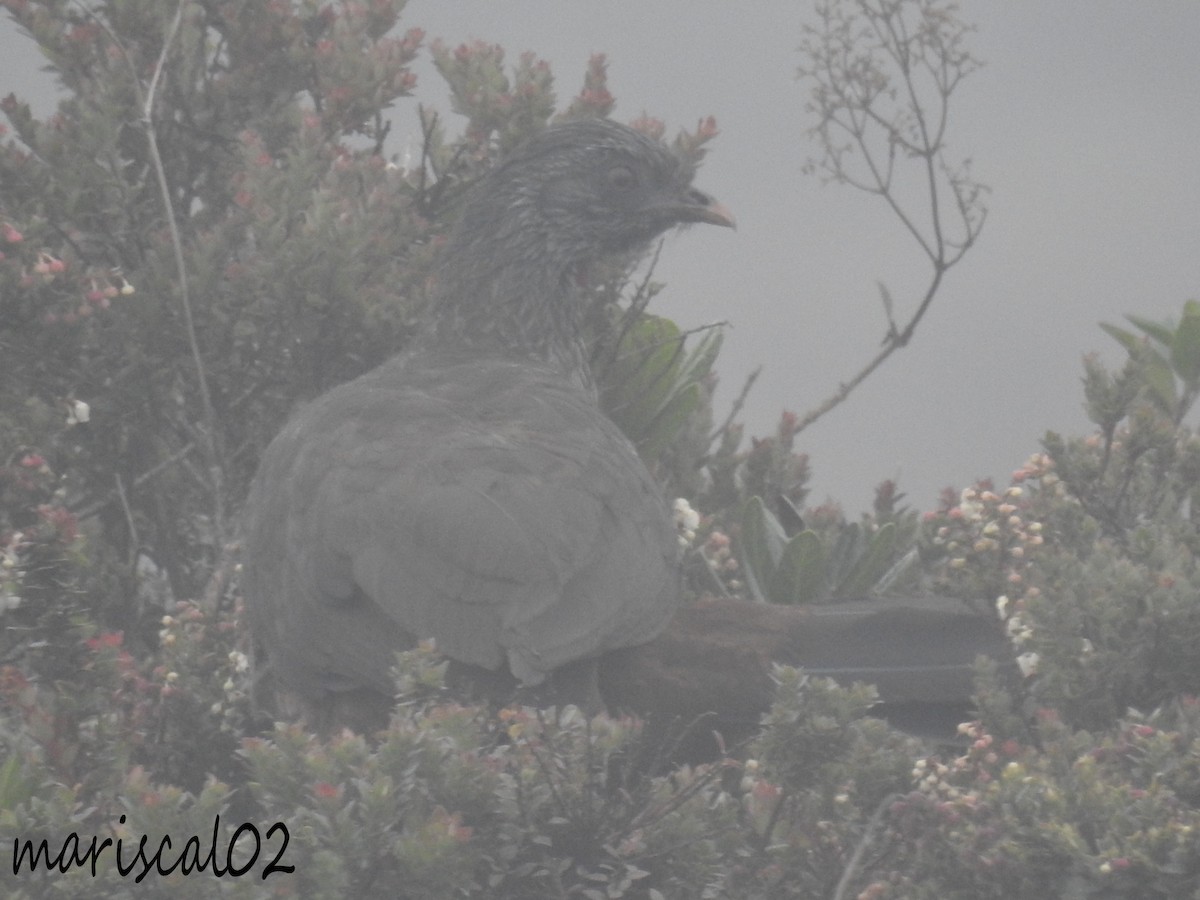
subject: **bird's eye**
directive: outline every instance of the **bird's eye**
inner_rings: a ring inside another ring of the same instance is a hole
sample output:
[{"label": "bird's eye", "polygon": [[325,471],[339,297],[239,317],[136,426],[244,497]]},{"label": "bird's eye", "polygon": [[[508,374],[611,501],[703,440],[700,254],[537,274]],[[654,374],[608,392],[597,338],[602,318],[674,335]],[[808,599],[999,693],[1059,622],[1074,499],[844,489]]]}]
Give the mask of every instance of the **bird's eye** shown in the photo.
[{"label": "bird's eye", "polygon": [[637,183],[637,178],[634,172],[630,167],[623,165],[615,165],[607,171],[607,179],[610,186],[615,190],[621,192],[629,191],[635,187]]}]

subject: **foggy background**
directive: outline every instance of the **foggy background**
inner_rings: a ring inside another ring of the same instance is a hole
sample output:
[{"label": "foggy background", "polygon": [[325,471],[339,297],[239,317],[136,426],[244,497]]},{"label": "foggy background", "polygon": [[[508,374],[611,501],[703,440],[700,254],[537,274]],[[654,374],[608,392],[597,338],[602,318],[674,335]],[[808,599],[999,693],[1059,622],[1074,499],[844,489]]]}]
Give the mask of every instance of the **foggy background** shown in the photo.
[{"label": "foggy background", "polygon": [[[909,346],[896,352],[847,402],[799,436],[798,449],[811,454],[813,503],[832,497],[852,515],[868,507],[875,482],[895,476],[917,509],[933,508],[939,488],[993,475],[1001,485],[1038,445],[1043,431],[1084,432],[1080,356],[1094,349],[1115,365],[1124,354],[1095,324],[1132,313],[1156,319],[1178,316],[1185,299],[1200,297],[1200,7],[1192,1],[1130,3],[1119,0],[963,0],[960,16],[978,27],[967,46],[987,65],[964,82],[952,99],[949,159],[972,158],[974,176],[991,187],[988,221],[975,248],[952,270]],[[453,44],[477,38],[503,45],[511,61],[528,49],[551,62],[562,106],[579,89],[588,55],[605,52],[618,120],[629,121],[644,112],[666,120],[669,135],[711,113],[721,128],[696,183],[735,211],[739,231],[698,228],[668,240],[656,276],[668,285],[652,309],[688,328],[720,319],[732,322],[718,365],[722,380],[714,414],[721,420],[750,370],[765,367],[741,417],[751,435],[771,433],[783,408],[802,414],[820,402],[878,351],[885,328],[876,281],[888,285],[901,323],[912,313],[929,279],[928,262],[881,200],[801,174],[811,152],[805,88],[795,79],[803,23],[814,21],[811,4],[789,0],[740,4],[678,0],[567,3],[560,0],[411,0],[401,23]],[[54,108],[54,85],[35,46],[5,17],[0,20],[0,97],[14,91],[43,116]],[[417,101],[448,111],[447,91],[425,54],[415,96],[394,106],[389,153],[419,148]]]}]

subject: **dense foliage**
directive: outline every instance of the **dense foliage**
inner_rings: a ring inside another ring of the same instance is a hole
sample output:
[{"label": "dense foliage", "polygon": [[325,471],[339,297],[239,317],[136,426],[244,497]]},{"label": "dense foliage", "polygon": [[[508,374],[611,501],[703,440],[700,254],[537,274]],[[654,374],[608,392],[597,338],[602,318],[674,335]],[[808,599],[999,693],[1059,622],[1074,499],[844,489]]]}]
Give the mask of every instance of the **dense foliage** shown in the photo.
[{"label": "dense foliage", "polygon": [[[425,301],[425,278],[463,190],[499,153],[551,119],[558,104],[547,64],[528,54],[509,67],[497,46],[431,47],[462,132],[409,101],[422,33],[397,27],[403,2],[191,2],[126,0],[86,7],[54,0],[4,0],[3,7],[41,45],[64,89],[59,111],[42,121],[10,94],[0,164],[0,835],[21,842],[46,840],[51,859],[76,834],[62,872],[3,875],[8,896],[386,897],[887,898],[1200,897],[1200,442],[1185,423],[1200,384],[1200,304],[1188,303],[1179,322],[1108,329],[1130,353],[1119,373],[1085,359],[1085,401],[1096,431],[1076,438],[1051,435],[1007,485],[973,484],[921,518],[885,483],[871,513],[850,524],[835,506],[806,507],[807,461],[794,450],[796,415],[743,451],[738,425],[714,426],[710,404],[717,336],[687,336],[641,310],[660,285],[619,272],[596,290],[593,332],[606,403],[674,495],[697,592],[762,593],[787,602],[878,585],[959,596],[997,606],[1027,675],[1019,693],[981,668],[979,721],[965,726],[959,748],[923,747],[867,715],[873,696],[779,668],[777,700],[753,745],[710,765],[665,771],[633,721],[466,707],[442,688],[439,661],[425,649],[406,655],[397,675],[403,702],[383,735],[323,740],[256,714],[236,590],[236,512],[259,453],[296,402],[367,369],[406,344]],[[564,116],[609,114],[603,59],[593,58]],[[166,871],[196,834],[195,864],[215,845],[217,865],[159,875],[152,863],[162,835],[174,842],[157,860]],[[678,146],[697,155],[716,129],[705,121]],[[90,866],[90,837],[123,841]],[[401,120],[419,137],[397,148],[391,130]],[[279,851],[285,870],[260,877]]]}]

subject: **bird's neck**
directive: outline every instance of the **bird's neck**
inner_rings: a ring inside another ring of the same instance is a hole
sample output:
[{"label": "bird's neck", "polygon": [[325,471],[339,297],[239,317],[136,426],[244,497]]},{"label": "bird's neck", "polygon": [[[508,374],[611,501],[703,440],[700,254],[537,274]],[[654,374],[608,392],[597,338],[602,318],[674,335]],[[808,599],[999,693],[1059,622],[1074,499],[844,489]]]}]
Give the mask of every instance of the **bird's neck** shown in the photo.
[{"label": "bird's neck", "polygon": [[[524,357],[562,370],[566,378],[589,390],[593,389],[587,351],[582,336],[585,301],[580,273],[569,264],[547,265],[544,248],[529,248],[522,252],[507,242],[505,254],[488,254],[483,247],[469,248],[477,252],[452,252],[461,248],[447,248],[446,263],[438,274],[433,315],[427,336],[428,346],[470,350],[482,356]],[[541,252],[543,258],[530,266],[531,255]]]}]

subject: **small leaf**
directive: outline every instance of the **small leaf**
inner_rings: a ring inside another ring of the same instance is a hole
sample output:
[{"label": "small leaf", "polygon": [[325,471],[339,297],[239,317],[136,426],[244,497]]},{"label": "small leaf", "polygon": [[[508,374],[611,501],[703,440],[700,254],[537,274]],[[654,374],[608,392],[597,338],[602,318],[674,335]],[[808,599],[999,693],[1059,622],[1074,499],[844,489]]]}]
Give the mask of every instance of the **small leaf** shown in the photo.
[{"label": "small leaf", "polygon": [[1143,378],[1160,405],[1169,415],[1175,416],[1178,406],[1177,386],[1173,369],[1167,358],[1154,348],[1146,347],[1142,350]]},{"label": "small leaf", "polygon": [[1099,327],[1119,342],[1131,355],[1136,354],[1138,348],[1141,343],[1142,339],[1136,335],[1129,331],[1107,323],[1100,323]]},{"label": "small leaf", "polygon": [[1174,332],[1171,326],[1167,325],[1135,315],[1127,315],[1126,319],[1139,328],[1147,335],[1165,348],[1169,348],[1172,342]]},{"label": "small leaf", "polygon": [[1185,303],[1184,314],[1169,343],[1171,367],[1189,389],[1193,389],[1200,380],[1200,302],[1192,300]]},{"label": "small leaf", "polygon": [[22,766],[20,758],[17,754],[11,754],[0,767],[0,809],[11,810],[30,799],[35,793],[37,788],[33,780],[29,778]]}]

